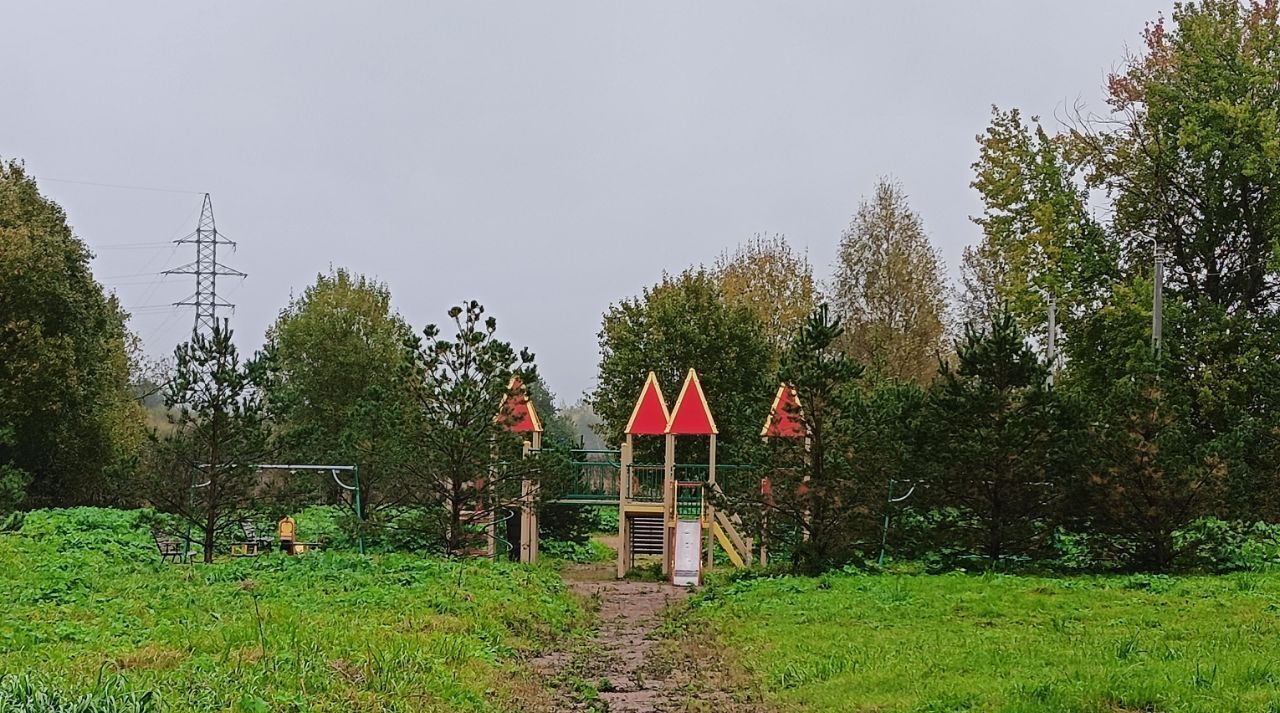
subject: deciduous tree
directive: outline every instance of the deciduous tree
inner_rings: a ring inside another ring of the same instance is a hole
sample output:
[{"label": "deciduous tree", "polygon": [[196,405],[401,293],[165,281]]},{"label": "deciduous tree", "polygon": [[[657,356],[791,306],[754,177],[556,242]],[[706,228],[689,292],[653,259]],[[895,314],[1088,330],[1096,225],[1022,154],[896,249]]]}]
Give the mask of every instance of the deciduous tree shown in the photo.
[{"label": "deciduous tree", "polygon": [[941,259],[927,237],[920,217],[909,207],[902,185],[886,178],[876,185],[873,197],[863,201],[840,242],[834,281],[833,301],[843,317],[845,332],[842,343],[850,356],[867,367],[872,377],[927,383],[935,373],[947,329],[946,288]]},{"label": "deciduous tree", "polygon": [[971,185],[983,196],[984,212],[973,220],[984,230],[980,244],[966,248],[964,255],[962,304],[965,320],[986,324],[1004,309],[1013,315],[1025,333],[1044,339],[1050,297],[1056,298],[1060,320],[1069,336],[1074,320],[1100,304],[1118,268],[1119,249],[1087,209],[1088,198],[1062,148],[1061,142],[1047,133],[1034,116],[1028,126],[1017,109],[1005,111],[993,107],[992,122],[979,138],[979,160],[972,165],[976,176]]},{"label": "deciduous tree", "polygon": [[1277,324],[1280,307],[1280,271],[1276,252],[1280,225],[1280,83],[1280,4],[1274,1],[1203,0],[1178,4],[1168,20],[1160,18],[1146,28],[1143,45],[1108,82],[1109,115],[1074,125],[1071,145],[1088,170],[1088,179],[1111,199],[1112,230],[1124,253],[1124,277],[1130,285],[1149,279],[1153,242],[1165,256],[1166,306],[1184,305],[1184,319],[1165,319],[1165,343],[1176,344],[1181,355],[1175,365],[1166,349],[1161,373],[1199,386],[1188,398],[1198,443],[1240,442],[1251,445],[1227,465],[1231,513],[1241,517],[1275,516],[1263,494],[1274,492],[1280,454],[1274,435],[1280,422],[1280,367],[1270,355],[1280,352]]},{"label": "deciduous tree", "polygon": [[390,305],[391,293],[385,284],[340,269],[322,275],[283,311],[267,333],[267,346],[275,366],[265,399],[276,425],[276,435],[282,455],[294,463],[360,464],[365,506],[393,505],[399,501],[405,486],[394,465],[403,457],[397,452],[408,439],[414,418],[402,369],[404,343],[412,332]]},{"label": "deciduous tree", "polygon": [[55,505],[110,502],[120,497],[122,474],[143,442],[142,414],[129,395],[125,316],[117,301],[94,280],[89,269],[90,251],[73,233],[60,206],[40,194],[35,181],[17,161],[0,162],[0,504],[1,509],[28,495],[30,505]]},{"label": "deciduous tree", "polygon": [[1170,20],[1161,18],[1146,27],[1143,50],[1129,57],[1122,69],[1110,77],[1107,88],[1111,115],[1076,124],[1073,139],[1094,183],[1113,197],[1114,228],[1135,266],[1148,264],[1152,240],[1160,244],[1167,258],[1168,289],[1193,304],[1202,299],[1233,314],[1276,310],[1275,294],[1280,285],[1275,256],[1280,224],[1280,133],[1276,129],[1280,108],[1280,4],[1274,1],[1205,0],[1177,4]]},{"label": "deciduous tree", "polygon": [[761,322],[747,306],[726,302],[713,274],[701,269],[664,277],[660,283],[645,290],[639,297],[620,301],[607,310],[599,336],[601,352],[598,384],[589,401],[604,422],[601,434],[607,443],[617,445],[650,369],[655,372],[666,397],[673,402],[689,368],[696,369],[720,431],[720,444],[725,448],[721,461],[744,457],[743,450],[757,447],[759,425],[772,395],[771,376],[772,351]]},{"label": "deciduous tree", "polygon": [[725,252],[717,259],[713,270],[725,299],[728,303],[748,307],[762,324],[765,335],[779,356],[786,349],[818,302],[818,293],[812,266],[805,255],[794,250],[783,235],[758,235],[729,252]]}]

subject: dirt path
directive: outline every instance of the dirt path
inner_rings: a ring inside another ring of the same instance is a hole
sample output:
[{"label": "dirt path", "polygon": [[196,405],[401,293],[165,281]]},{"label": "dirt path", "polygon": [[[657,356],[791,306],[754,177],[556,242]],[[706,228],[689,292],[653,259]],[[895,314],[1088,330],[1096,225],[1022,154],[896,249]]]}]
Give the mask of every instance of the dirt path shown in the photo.
[{"label": "dirt path", "polygon": [[662,622],[663,610],[687,596],[687,591],[664,583],[613,579],[612,565],[572,567],[563,576],[573,592],[598,605],[599,628],[594,640],[582,644],[573,651],[557,653],[535,660],[535,668],[557,685],[561,698],[559,710],[604,711],[611,713],[643,713],[668,710],[677,698],[667,687],[668,681],[654,675],[655,667],[647,665],[655,648],[655,632]]}]

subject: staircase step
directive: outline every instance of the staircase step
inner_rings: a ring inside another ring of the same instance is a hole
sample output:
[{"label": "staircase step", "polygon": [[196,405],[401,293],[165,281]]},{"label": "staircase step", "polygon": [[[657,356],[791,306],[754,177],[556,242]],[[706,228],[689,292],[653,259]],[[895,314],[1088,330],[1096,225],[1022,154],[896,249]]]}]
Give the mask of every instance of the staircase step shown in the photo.
[{"label": "staircase step", "polygon": [[661,515],[651,516],[630,516],[630,547],[633,555],[662,555],[665,536],[665,525]]}]

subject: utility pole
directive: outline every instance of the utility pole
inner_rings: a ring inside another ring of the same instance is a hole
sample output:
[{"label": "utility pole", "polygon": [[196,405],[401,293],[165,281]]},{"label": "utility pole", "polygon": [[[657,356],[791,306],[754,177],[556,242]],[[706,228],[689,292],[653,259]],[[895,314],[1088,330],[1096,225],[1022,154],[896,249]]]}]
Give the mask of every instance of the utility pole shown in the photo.
[{"label": "utility pole", "polygon": [[1047,348],[1047,357],[1049,364],[1048,383],[1051,387],[1054,383],[1057,364],[1056,334],[1057,330],[1056,317],[1056,296],[1050,294],[1048,301],[1048,323]]},{"label": "utility pole", "polygon": [[220,300],[217,294],[217,278],[221,276],[246,278],[246,273],[227,267],[218,262],[217,251],[219,245],[229,245],[234,249],[235,243],[224,238],[217,232],[210,195],[206,193],[203,198],[203,205],[197,229],[192,233],[174,242],[178,244],[194,243],[196,247],[196,260],[181,267],[165,271],[165,275],[194,275],[196,279],[196,288],[193,295],[174,304],[177,306],[195,306],[195,316],[193,332],[212,332],[216,321],[216,314],[219,307],[234,309],[234,305]]}]

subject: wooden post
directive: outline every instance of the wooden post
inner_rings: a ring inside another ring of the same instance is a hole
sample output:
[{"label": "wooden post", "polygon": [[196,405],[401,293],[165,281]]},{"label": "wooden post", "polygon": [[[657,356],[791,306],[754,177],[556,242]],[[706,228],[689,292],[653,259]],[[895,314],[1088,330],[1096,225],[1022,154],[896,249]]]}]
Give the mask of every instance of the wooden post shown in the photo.
[{"label": "wooden post", "polygon": [[[537,501],[539,488],[538,483],[532,482],[529,494],[529,524],[530,528],[528,538],[530,546],[530,564],[536,564],[540,555],[540,529],[539,506]],[[540,452],[542,448],[542,430],[533,431],[532,438],[533,449]]]},{"label": "wooden post", "polygon": [[[801,482],[806,484],[810,482],[811,478],[809,471],[811,464],[811,440],[807,435],[804,442],[805,452],[805,462],[806,470]],[[806,507],[803,512],[803,517],[802,540],[806,542],[810,539],[811,515],[810,509]],[[810,497],[806,488],[806,500]]]},{"label": "wooden post", "polygon": [[663,560],[662,575],[670,576],[673,566],[675,528],[676,530],[676,498],[674,472],[675,450],[675,436],[671,434],[665,434],[664,485],[664,523]]},{"label": "wooden post", "polygon": [[[537,484],[526,476],[522,481],[519,503],[520,513],[520,532],[519,561],[523,563],[534,564],[538,561],[539,551],[539,522],[536,498],[537,494]],[[532,440],[523,442],[522,457],[527,459],[535,451],[541,450],[541,433],[535,430],[531,435]]]},{"label": "wooden post", "polygon": [[705,537],[706,546],[705,561],[708,569],[714,566],[714,554],[716,542],[713,531],[715,524],[715,507],[708,495],[713,491],[716,484],[716,456],[717,446],[716,435],[712,433],[709,437],[709,457],[707,482],[704,486],[703,493],[703,508],[706,526]]},{"label": "wooden post", "polygon": [[[519,503],[520,516],[519,525],[520,532],[519,555],[519,563],[531,563],[532,557],[530,538],[530,531],[532,515],[530,502],[532,489],[532,481],[527,477],[522,479]],[[526,459],[531,455],[532,445],[529,441],[524,441],[522,448],[522,459]]]},{"label": "wooden post", "polygon": [[631,493],[632,437],[629,433],[620,449],[619,500],[619,541],[617,563],[617,579],[623,578],[633,568],[632,553],[630,542],[630,526],[627,506]]},{"label": "wooden post", "polygon": [[486,479],[481,493],[478,497],[480,507],[482,512],[487,510],[487,522],[484,527],[487,539],[487,545],[486,549],[488,558],[492,561],[497,561],[497,523],[499,506],[492,483],[497,479],[497,474],[493,470],[491,465],[490,477]]}]

